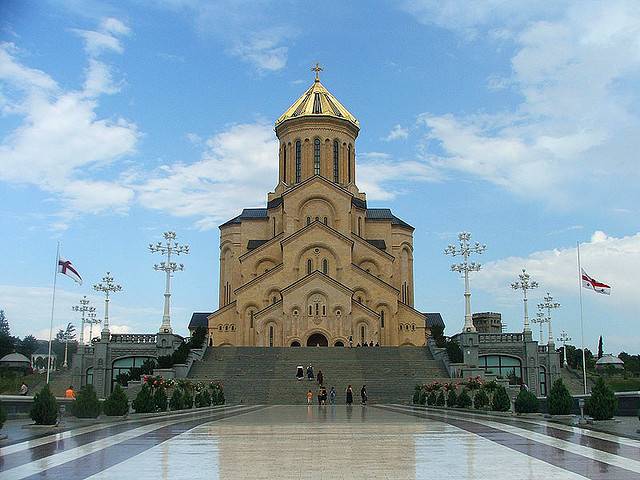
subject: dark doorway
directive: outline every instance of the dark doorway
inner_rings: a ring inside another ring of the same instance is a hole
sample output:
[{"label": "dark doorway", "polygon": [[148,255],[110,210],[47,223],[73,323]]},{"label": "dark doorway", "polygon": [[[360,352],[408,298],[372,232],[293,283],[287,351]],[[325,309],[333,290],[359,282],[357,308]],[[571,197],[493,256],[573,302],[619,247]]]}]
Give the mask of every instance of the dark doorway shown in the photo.
[{"label": "dark doorway", "polygon": [[327,347],[328,345],[328,341],[326,337],[322,334],[320,333],[315,333],[310,336],[307,341],[307,346],[311,346],[315,347],[316,346]]},{"label": "dark doorway", "polygon": [[290,346],[293,347],[299,347],[301,346],[300,342],[296,341],[293,341]]},{"label": "dark doorway", "polygon": [[339,340],[340,341],[336,341],[334,345],[336,347],[344,347],[344,343],[343,342]]}]

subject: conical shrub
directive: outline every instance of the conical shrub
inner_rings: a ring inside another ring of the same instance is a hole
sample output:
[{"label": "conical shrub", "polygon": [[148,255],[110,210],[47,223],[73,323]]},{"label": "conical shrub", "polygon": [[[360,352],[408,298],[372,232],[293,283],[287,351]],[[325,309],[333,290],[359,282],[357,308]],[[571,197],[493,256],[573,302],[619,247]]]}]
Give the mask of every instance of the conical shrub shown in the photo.
[{"label": "conical shrub", "polygon": [[491,409],[494,411],[500,411],[505,412],[511,410],[511,401],[505,387],[499,384],[493,396],[491,403]]},{"label": "conical shrub", "polygon": [[558,378],[554,383],[549,394],[547,401],[549,414],[554,415],[567,415],[571,413],[573,405],[573,400],[567,388],[561,378]]},{"label": "conical shrub", "polygon": [[49,388],[49,384],[46,384],[41,391],[35,394],[33,404],[30,413],[30,415],[36,424],[41,425],[56,425],[58,418],[58,405],[56,400]]},{"label": "conical shrub", "polygon": [[81,388],[77,395],[75,400],[71,405],[71,413],[78,418],[97,418],[101,412],[101,405],[93,385],[89,384]]},{"label": "conical shrub", "polygon": [[155,411],[155,403],[153,395],[151,389],[147,384],[143,384],[141,389],[136,396],[132,403],[132,407],[136,413],[149,413]]},{"label": "conical shrub", "polygon": [[119,384],[116,384],[111,394],[105,401],[103,405],[103,409],[106,416],[125,416],[129,411],[129,401],[127,395]]},{"label": "conical shrub", "polygon": [[612,389],[607,385],[601,376],[597,380],[590,397],[586,400],[585,407],[585,412],[596,420],[605,420],[610,419],[615,415],[618,405],[618,401]]}]

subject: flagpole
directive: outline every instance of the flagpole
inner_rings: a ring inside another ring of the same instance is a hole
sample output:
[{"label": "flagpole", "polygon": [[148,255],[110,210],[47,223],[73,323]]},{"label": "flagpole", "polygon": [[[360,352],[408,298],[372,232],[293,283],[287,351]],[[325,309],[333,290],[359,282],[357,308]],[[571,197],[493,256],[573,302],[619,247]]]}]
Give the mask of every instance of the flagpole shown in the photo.
[{"label": "flagpole", "polygon": [[580,255],[579,242],[577,242],[577,254],[578,268],[579,290],[580,316],[581,340],[582,361],[583,375],[583,389],[585,396],[587,393],[586,363],[585,358],[584,335],[583,312],[582,289],[582,273]]},{"label": "flagpole", "polygon": [[47,372],[46,379],[46,383],[49,384],[51,364],[52,337],[54,315],[55,301],[56,288],[58,268],[60,255],[60,243],[58,240],[57,244],[57,248],[55,265],[53,287],[52,301],[49,336],[48,347]]}]

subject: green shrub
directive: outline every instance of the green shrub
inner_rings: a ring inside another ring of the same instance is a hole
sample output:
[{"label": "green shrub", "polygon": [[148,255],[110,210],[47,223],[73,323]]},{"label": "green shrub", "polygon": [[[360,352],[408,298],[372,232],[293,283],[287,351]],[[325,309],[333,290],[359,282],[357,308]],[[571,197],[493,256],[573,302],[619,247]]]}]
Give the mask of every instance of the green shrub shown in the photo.
[{"label": "green shrub", "polygon": [[476,394],[474,397],[474,405],[475,409],[483,409],[489,405],[489,398],[485,389],[480,389]]},{"label": "green shrub", "polygon": [[437,397],[435,403],[436,406],[444,406],[445,404],[445,398],[444,393],[445,392],[441,391],[437,394]]},{"label": "green shrub", "polygon": [[0,404],[0,429],[1,429],[7,418],[7,414],[3,407],[1,401]]},{"label": "green shrub", "polygon": [[172,394],[169,402],[169,406],[170,410],[174,411],[176,410],[180,410],[184,408],[184,402],[183,393],[180,388],[175,388]]},{"label": "green shrub", "polygon": [[111,394],[105,401],[103,405],[103,409],[106,416],[125,416],[129,411],[129,403],[127,395],[119,384],[116,384]]},{"label": "green shrub", "polygon": [[511,410],[511,401],[505,387],[500,384],[496,390],[491,402],[491,409],[494,411],[500,411],[505,412]]},{"label": "green shrub", "polygon": [[463,353],[458,343],[452,340],[448,340],[445,345],[446,352],[449,359],[452,363],[463,363]]},{"label": "green shrub", "polygon": [[196,349],[201,348],[205,342],[207,334],[207,328],[202,326],[198,326],[195,330],[189,341],[190,347]]},{"label": "green shrub", "polygon": [[93,385],[89,384],[81,388],[77,395],[75,400],[71,405],[71,413],[78,418],[97,418],[101,412],[101,405]]},{"label": "green shrub", "polygon": [[467,389],[463,389],[457,399],[457,406],[461,407],[462,408],[467,408],[471,407],[472,403],[471,397],[469,395],[467,391]]},{"label": "green shrub", "polygon": [[168,398],[164,387],[157,387],[154,394],[154,399],[155,409],[162,412],[167,410]]},{"label": "green shrub", "polygon": [[433,406],[436,405],[437,399],[437,394],[435,391],[431,391],[433,392],[430,392],[427,398],[427,403],[429,406]]},{"label": "green shrub", "polygon": [[566,415],[570,414],[573,406],[573,400],[563,381],[559,378],[554,383],[548,396],[547,402],[549,415]]},{"label": "green shrub", "polygon": [[58,415],[58,405],[56,400],[49,388],[48,384],[45,385],[40,392],[35,394],[33,404],[30,413],[30,415],[36,424],[41,425],[54,425],[57,423]]},{"label": "green shrub", "polygon": [[419,404],[422,391],[422,386],[417,384],[414,388],[414,391],[412,399],[412,403],[415,404]]},{"label": "green shrub", "polygon": [[447,396],[447,405],[448,407],[452,407],[456,406],[457,402],[457,395],[455,390],[449,390]]},{"label": "green shrub", "polygon": [[183,408],[188,409],[194,408],[193,407],[194,399],[193,395],[190,391],[186,390],[185,390],[183,394]]},{"label": "green shrub", "polygon": [[136,413],[149,413],[155,411],[155,404],[153,394],[151,388],[147,384],[143,384],[141,389],[136,396],[132,403],[132,407]]},{"label": "green shrub", "polygon": [[158,367],[162,369],[171,368],[173,365],[172,355],[164,355],[164,356],[160,356],[157,358],[158,362]]},{"label": "green shrub", "polygon": [[197,393],[195,397],[195,406],[199,408],[202,407],[206,407],[211,405],[211,396],[209,392],[205,389],[203,389],[203,390]]},{"label": "green shrub", "polygon": [[515,411],[518,413],[533,413],[537,412],[539,407],[538,404],[539,403],[537,397],[531,392],[523,388],[519,393],[516,399],[515,404]]},{"label": "green shrub", "polygon": [[606,420],[613,417],[617,409],[618,402],[613,391],[600,376],[597,380],[590,397],[586,400],[585,407],[585,412],[596,420]]},{"label": "green shrub", "polygon": [[212,401],[213,405],[223,405],[225,404],[225,400],[224,391],[222,387],[223,386],[217,386],[213,389],[212,394]]}]

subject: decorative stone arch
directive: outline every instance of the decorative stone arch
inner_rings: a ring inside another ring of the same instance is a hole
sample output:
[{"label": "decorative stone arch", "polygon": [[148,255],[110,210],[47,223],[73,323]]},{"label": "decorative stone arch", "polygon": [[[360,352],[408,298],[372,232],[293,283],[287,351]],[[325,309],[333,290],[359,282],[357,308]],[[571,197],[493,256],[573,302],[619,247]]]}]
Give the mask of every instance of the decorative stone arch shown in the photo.
[{"label": "decorative stone arch", "polygon": [[[276,286],[271,286],[265,291],[265,295],[263,298],[263,305],[266,306],[271,305],[276,303],[282,299],[282,295],[279,288]],[[272,300],[275,298],[275,302]]]},{"label": "decorative stone arch", "polygon": [[327,330],[323,328],[316,327],[308,331],[303,338],[304,340],[304,345],[308,344],[310,338],[317,334],[324,336],[327,340],[327,345],[332,344],[332,337],[331,333]]},{"label": "decorative stone arch", "polygon": [[263,257],[256,261],[252,272],[254,276],[258,276],[263,274],[274,268],[278,264],[278,260],[274,258],[270,257]]},{"label": "decorative stone arch", "polygon": [[401,344],[399,345],[402,347],[410,346],[414,347],[416,346],[415,344],[408,340],[406,340]]},{"label": "decorative stone arch", "polygon": [[330,198],[321,194],[317,194],[303,201],[298,210],[297,216],[302,226],[307,224],[307,217],[310,217],[311,222],[315,221],[318,216],[318,221],[323,222],[324,217],[328,216],[328,225],[335,229],[338,222],[337,208],[334,201]]},{"label": "decorative stone arch", "polygon": [[296,338],[290,341],[290,347],[301,347],[302,345],[300,340]]},{"label": "decorative stone arch", "polygon": [[367,305],[368,302],[370,298],[368,289],[364,287],[360,286],[357,286],[353,288],[353,292],[352,298],[359,303],[364,304],[362,305]]},{"label": "decorative stone arch", "polygon": [[264,321],[264,327],[262,328],[263,346],[268,347],[273,347],[278,346],[278,342],[279,328],[278,323],[275,319],[271,318]]},{"label": "decorative stone arch", "polygon": [[227,347],[234,346],[229,342],[224,342],[218,345],[216,346],[219,347]]},{"label": "decorative stone arch", "polygon": [[358,265],[360,268],[370,273],[375,276],[380,276],[382,272],[381,267],[378,262],[371,257],[367,257],[361,261]]},{"label": "decorative stone arch", "polygon": [[370,322],[367,319],[361,318],[354,321],[355,327],[354,343],[362,345],[363,341],[369,342],[372,338],[372,334]]},{"label": "decorative stone arch", "polygon": [[322,260],[327,257],[329,264],[328,275],[338,277],[338,272],[342,271],[342,265],[340,261],[340,257],[333,247],[323,242],[316,242],[309,245],[304,249],[299,251],[296,256],[294,265],[297,265],[300,278],[307,275],[307,260],[312,259],[312,272],[316,270],[322,271]]},{"label": "decorative stone arch", "polygon": [[306,307],[305,311],[308,316],[326,316],[329,310],[329,306],[328,304],[329,298],[327,294],[323,291],[319,289],[313,289],[306,297]]}]

